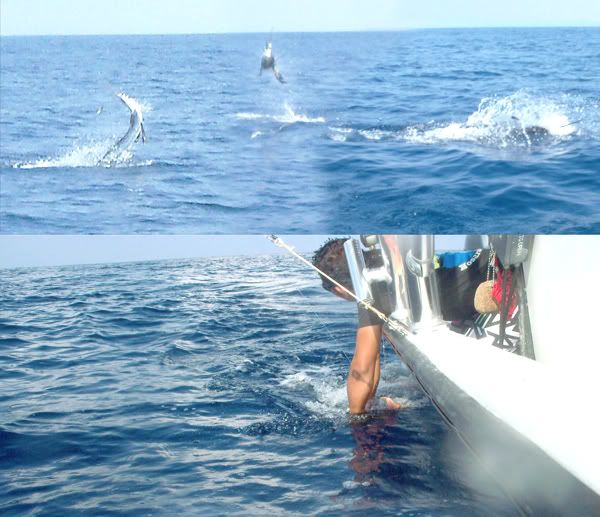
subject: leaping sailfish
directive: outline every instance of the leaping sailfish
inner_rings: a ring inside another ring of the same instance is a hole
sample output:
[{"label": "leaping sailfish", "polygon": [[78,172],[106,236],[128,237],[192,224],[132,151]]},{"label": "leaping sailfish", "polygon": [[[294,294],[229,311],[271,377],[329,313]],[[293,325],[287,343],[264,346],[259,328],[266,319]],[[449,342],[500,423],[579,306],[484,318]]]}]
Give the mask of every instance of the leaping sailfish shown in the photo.
[{"label": "leaping sailfish", "polygon": [[275,61],[273,54],[272,47],[272,43],[269,41],[267,41],[263,53],[261,60],[261,67],[258,75],[262,75],[263,70],[272,70],[275,77],[280,83],[286,83],[281,73],[277,67]]},{"label": "leaping sailfish", "polygon": [[103,162],[112,162],[116,160],[120,152],[128,148],[135,142],[141,139],[145,143],[146,137],[143,122],[143,112],[142,107],[137,100],[123,93],[117,93],[117,97],[127,106],[130,111],[130,118],[129,127],[127,131],[107,152],[102,159]]}]

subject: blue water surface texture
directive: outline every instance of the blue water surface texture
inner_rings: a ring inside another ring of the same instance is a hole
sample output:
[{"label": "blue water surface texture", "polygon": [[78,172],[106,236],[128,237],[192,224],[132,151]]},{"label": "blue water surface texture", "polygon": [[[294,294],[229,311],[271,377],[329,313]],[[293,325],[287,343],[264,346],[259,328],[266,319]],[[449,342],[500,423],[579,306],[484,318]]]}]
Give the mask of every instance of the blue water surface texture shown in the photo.
[{"label": "blue water surface texture", "polygon": [[323,291],[317,276],[287,256],[166,261],[89,266],[0,270],[2,282],[0,328],[0,514],[61,515],[83,514],[204,515],[514,515],[516,510],[444,423],[415,380],[387,345],[383,348],[380,393],[393,396],[406,406],[399,412],[375,410],[368,419],[352,422],[346,412],[345,379],[353,349],[356,307]]},{"label": "blue water surface texture", "polygon": [[[261,54],[267,34],[162,36],[0,37],[1,178],[0,229],[3,233],[119,233],[406,232],[473,233],[488,232],[600,232],[600,28],[417,30],[388,33],[273,33],[273,51],[286,83],[281,85],[269,71],[259,76]],[[101,159],[128,128],[129,112],[114,94],[124,92],[142,105],[147,139],[120,150],[116,160]]]}]

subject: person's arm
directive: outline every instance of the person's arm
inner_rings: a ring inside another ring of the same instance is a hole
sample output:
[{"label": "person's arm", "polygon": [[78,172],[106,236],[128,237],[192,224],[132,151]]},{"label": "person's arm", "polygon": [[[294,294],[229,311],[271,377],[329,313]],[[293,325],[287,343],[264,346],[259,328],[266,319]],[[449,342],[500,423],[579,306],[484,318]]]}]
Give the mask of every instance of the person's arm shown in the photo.
[{"label": "person's arm", "polygon": [[377,356],[375,368],[375,374],[373,386],[371,393],[369,398],[371,399],[375,397],[377,390],[379,382],[380,374],[380,353],[378,353]]},{"label": "person's arm", "polygon": [[358,327],[356,335],[356,343],[354,356],[351,363],[347,383],[347,390],[350,413],[363,413],[368,400],[374,396],[376,391],[379,378],[380,362],[379,364],[380,343],[382,331],[382,326],[377,324]]}]

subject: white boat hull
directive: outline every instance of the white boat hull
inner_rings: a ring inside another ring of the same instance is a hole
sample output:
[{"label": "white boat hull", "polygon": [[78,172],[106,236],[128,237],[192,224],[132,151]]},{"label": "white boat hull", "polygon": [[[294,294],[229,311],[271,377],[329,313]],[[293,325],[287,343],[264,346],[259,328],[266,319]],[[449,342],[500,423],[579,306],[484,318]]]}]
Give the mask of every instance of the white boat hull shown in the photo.
[{"label": "white boat hull", "polygon": [[[595,371],[600,363],[600,346],[593,342],[596,327],[590,294],[599,292],[600,237],[541,236],[533,239],[523,236],[494,238],[503,259],[513,267],[521,301],[509,332],[517,333],[510,346],[487,328],[463,334],[453,331],[442,318],[437,277],[434,268],[434,239],[426,236],[374,236],[364,238],[362,246],[348,247],[346,253],[356,292],[378,304],[391,306],[390,320],[384,331],[392,346],[412,372],[439,412],[523,513],[529,515],[600,515],[600,420],[597,409],[600,384]],[[359,253],[381,253],[381,260],[375,269],[367,267]]]}]

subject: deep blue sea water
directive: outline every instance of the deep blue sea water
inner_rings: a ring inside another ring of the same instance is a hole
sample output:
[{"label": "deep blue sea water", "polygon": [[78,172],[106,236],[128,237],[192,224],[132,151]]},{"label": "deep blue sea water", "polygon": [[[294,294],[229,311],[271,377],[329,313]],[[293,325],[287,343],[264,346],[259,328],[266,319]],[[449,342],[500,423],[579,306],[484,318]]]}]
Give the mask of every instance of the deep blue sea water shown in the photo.
[{"label": "deep blue sea water", "polygon": [[353,347],[356,307],[322,291],[318,278],[288,257],[244,257],[26,269],[0,270],[3,288],[0,294],[0,514],[132,514],[259,515],[271,514],[334,515],[514,515],[514,509],[447,427],[391,348],[383,348],[380,393],[388,393],[408,406],[400,412],[374,412],[369,420],[351,423],[346,413],[345,378]]},{"label": "deep blue sea water", "polygon": [[[599,232],[600,223],[600,28],[554,29],[417,30],[391,33],[273,34],[274,54],[287,83],[282,86],[269,74],[257,75],[265,34],[233,35],[62,37],[1,37],[0,112],[0,230],[5,233],[224,233],[303,232],[307,233],[372,232],[486,233],[493,232]],[[98,160],[127,129],[129,113],[114,94],[125,92],[143,103],[148,141],[123,152],[116,167],[107,167]],[[532,138],[522,127],[540,126],[547,135]]]}]

